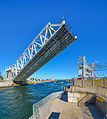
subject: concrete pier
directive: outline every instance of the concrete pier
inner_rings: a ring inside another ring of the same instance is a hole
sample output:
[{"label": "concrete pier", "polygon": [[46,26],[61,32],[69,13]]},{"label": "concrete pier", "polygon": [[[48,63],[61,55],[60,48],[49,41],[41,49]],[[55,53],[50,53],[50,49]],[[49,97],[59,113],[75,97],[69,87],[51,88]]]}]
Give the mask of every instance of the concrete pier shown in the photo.
[{"label": "concrete pier", "polygon": [[51,114],[50,113],[49,117],[46,118],[48,119],[83,119],[82,114],[80,108],[81,107],[78,107],[77,103],[66,102],[66,95],[65,93],[61,99],[58,99],[58,98],[52,101]]},{"label": "concrete pier", "polygon": [[77,98],[77,103],[75,102],[68,102],[67,100],[68,96],[67,98],[67,93],[65,94],[63,94],[61,98],[58,98],[52,101],[51,111],[50,115],[45,119],[100,119],[104,118],[103,112],[102,114],[101,112],[97,107],[95,104],[94,100],[90,100],[95,96],[92,94],[88,94],[88,95],[85,93],[81,94],[83,93],[80,93],[80,97]]},{"label": "concrete pier", "polygon": [[[39,119],[107,119],[107,98],[105,97],[106,98],[102,97],[106,94],[106,88],[101,87],[97,89],[89,87],[77,87],[73,86],[68,89],[65,88],[65,90],[62,95],[62,92],[61,95],[56,98],[56,97],[51,100],[47,101],[48,97],[44,98],[44,100],[42,101],[43,105],[42,106],[40,102],[40,105],[36,104],[36,107],[39,107],[37,113],[35,113],[35,110],[31,118],[29,119],[36,119],[32,117],[37,117],[41,116],[43,118],[36,118]],[[101,92],[102,90],[104,92],[102,93]],[[98,94],[102,94],[102,96]],[[54,93],[55,94],[50,94],[52,95],[56,94]],[[46,103],[44,103],[45,100]],[[37,110],[37,108],[34,109]],[[98,91],[99,90],[101,91]]]}]

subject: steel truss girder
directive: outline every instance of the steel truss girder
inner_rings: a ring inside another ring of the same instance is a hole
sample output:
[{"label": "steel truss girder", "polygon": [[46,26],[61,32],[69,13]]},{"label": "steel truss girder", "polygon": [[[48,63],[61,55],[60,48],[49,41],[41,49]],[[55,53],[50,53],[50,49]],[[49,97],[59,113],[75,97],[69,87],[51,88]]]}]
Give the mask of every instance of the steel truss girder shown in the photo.
[{"label": "steel truss girder", "polygon": [[[10,71],[11,76],[9,78],[15,81],[23,81],[36,71],[46,63],[50,60],[56,55],[63,50],[70,44],[75,40],[76,40],[76,37],[72,35],[68,29],[65,25],[65,21],[61,22],[63,23],[58,24],[54,24],[48,23],[44,28],[39,34],[28,47],[16,61],[11,67],[11,73]],[[7,71],[9,71],[8,69],[7,67]]]}]

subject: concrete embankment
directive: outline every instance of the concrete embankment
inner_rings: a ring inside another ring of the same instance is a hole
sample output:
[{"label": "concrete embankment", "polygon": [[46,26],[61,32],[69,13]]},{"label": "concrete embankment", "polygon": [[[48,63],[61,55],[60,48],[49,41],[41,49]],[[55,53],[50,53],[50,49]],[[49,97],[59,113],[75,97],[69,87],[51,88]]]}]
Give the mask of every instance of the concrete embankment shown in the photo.
[{"label": "concrete embankment", "polygon": [[[107,116],[107,79],[104,84],[104,80],[95,80],[94,79],[93,84],[91,80],[74,80],[74,86],[73,90],[77,92],[85,92],[92,93],[96,96],[95,103],[98,110],[99,108],[100,112],[102,112],[104,116]],[[107,117],[105,118],[106,119]]]},{"label": "concrete embankment", "polygon": [[8,87],[15,86],[20,86],[17,84],[13,83],[13,81],[7,80],[0,80],[0,88]]},{"label": "concrete embankment", "polygon": [[[75,87],[75,85],[72,89],[72,92],[78,92],[87,94],[88,95],[84,96],[84,98],[77,103],[80,105],[82,104],[82,106],[80,106],[82,111],[83,109],[83,104],[85,104],[84,108],[88,107],[87,108],[89,109],[92,114],[92,115],[96,116],[97,111],[102,117],[105,117],[106,117],[105,119],[107,118],[106,115],[107,115],[107,87],[97,86],[96,88],[86,87],[88,88],[84,87],[86,88],[82,87]],[[93,109],[89,107],[91,106],[89,105],[94,105],[93,108]],[[100,119],[99,117],[95,118],[98,119],[96,118]],[[85,112],[87,110],[86,108]],[[100,118],[102,119],[104,118]]]}]

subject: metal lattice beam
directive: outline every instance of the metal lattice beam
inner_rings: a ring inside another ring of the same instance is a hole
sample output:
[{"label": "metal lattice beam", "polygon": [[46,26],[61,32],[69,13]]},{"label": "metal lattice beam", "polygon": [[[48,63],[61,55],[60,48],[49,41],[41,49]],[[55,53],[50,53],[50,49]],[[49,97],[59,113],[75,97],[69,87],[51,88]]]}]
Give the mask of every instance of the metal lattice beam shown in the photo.
[{"label": "metal lattice beam", "polygon": [[10,80],[19,81],[23,81],[36,71],[41,67],[47,62],[64,49],[75,40],[77,39],[77,37],[72,35],[68,29],[65,25],[65,21],[61,21],[63,22],[56,24],[52,24],[49,22],[37,36],[32,42],[25,50],[22,54],[16,61],[12,66],[6,68],[5,73],[5,78]]}]

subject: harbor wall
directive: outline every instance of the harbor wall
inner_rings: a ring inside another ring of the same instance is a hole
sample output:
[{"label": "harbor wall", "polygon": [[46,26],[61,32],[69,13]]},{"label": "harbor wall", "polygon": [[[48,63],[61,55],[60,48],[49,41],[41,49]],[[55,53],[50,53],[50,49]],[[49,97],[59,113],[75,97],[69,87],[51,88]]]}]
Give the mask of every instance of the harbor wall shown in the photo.
[{"label": "harbor wall", "polygon": [[82,80],[73,80],[74,84],[74,86],[79,86],[79,87],[83,86],[90,87],[102,86],[107,87],[107,80],[105,79],[98,79],[100,80],[92,79],[88,79],[90,80],[84,79],[80,79]]},{"label": "harbor wall", "polygon": [[93,88],[88,87],[90,88],[86,87],[88,88],[80,87],[74,87],[76,86],[72,87],[72,92],[77,92],[84,93],[88,94],[82,98],[78,103],[79,106],[84,103],[91,102],[95,102],[95,103],[97,107],[104,115],[105,116],[107,116],[107,87],[99,86],[98,86],[95,88],[91,87]]},{"label": "harbor wall", "polygon": [[98,91],[94,88],[87,88],[89,87],[85,88],[81,87],[74,87],[76,86],[72,87],[72,92],[76,92],[89,93],[93,93],[93,94],[97,92]]},{"label": "harbor wall", "polygon": [[0,87],[5,87],[12,86],[13,85],[13,81],[5,80],[1,81],[0,82]]},{"label": "harbor wall", "polygon": [[107,99],[107,87],[98,86],[96,87],[97,91],[97,95],[99,95]]},{"label": "harbor wall", "polygon": [[52,100],[53,100],[58,97],[60,97],[63,93],[63,91],[58,92],[52,93],[38,102],[34,104],[33,105],[33,115],[28,119],[36,119],[34,118],[38,119],[42,119],[47,118],[50,114],[50,110],[52,105],[50,104],[52,104]]},{"label": "harbor wall", "polygon": [[74,86],[80,86],[78,87],[85,86],[92,86],[91,81],[92,80],[74,80]]}]

